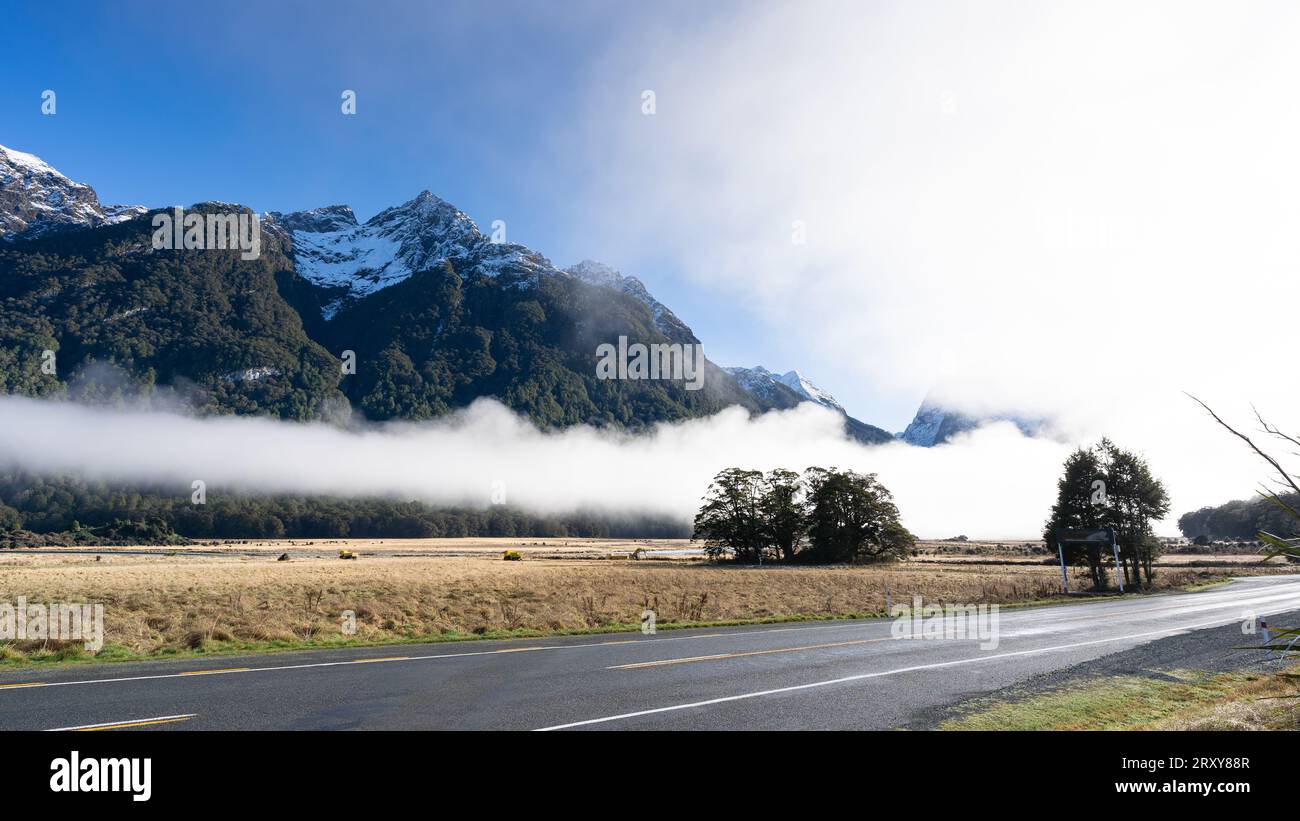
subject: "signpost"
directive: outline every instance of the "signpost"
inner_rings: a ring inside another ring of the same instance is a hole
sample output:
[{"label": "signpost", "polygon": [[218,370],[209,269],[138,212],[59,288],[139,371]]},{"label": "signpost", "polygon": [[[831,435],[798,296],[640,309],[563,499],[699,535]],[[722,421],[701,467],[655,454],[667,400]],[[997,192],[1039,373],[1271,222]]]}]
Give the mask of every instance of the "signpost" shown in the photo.
[{"label": "signpost", "polygon": [[1088,547],[1099,547],[1108,543],[1112,548],[1115,561],[1115,572],[1117,584],[1121,593],[1125,592],[1120,569],[1120,564],[1117,544],[1113,530],[1106,528],[1076,529],[1061,528],[1054,531],[1054,536],[1058,549],[1065,590],[1069,593],[1069,586],[1063,549],[1064,545],[1080,545]]}]

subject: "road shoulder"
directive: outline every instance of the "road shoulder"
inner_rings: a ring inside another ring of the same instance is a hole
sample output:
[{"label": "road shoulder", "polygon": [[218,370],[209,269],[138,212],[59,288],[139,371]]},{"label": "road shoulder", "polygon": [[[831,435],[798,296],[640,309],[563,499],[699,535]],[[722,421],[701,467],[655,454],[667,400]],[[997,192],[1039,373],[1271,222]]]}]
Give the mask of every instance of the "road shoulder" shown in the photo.
[{"label": "road shoulder", "polygon": [[[983,730],[1008,729],[1296,729],[1300,720],[1300,657],[1269,659],[1264,651],[1250,648],[1263,642],[1260,635],[1243,634],[1240,623],[1157,639],[1147,644],[1035,677],[1019,685],[984,694],[916,716],[907,729]],[[1300,624],[1300,610],[1272,617],[1277,624]]]}]

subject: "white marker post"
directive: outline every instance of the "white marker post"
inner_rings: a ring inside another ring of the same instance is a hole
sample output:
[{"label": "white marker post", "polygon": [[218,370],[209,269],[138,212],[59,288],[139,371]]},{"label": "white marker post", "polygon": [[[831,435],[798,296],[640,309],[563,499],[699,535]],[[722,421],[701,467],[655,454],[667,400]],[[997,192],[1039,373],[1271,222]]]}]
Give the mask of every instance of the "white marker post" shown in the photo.
[{"label": "white marker post", "polygon": [[1068,595],[1069,591],[1068,576],[1065,562],[1063,554],[1063,546],[1059,539],[1057,541],[1058,553],[1060,560],[1061,569],[1065,591]]},{"label": "white marker post", "polygon": [[1265,660],[1271,660],[1275,657],[1271,647],[1272,641],[1271,631],[1266,621],[1260,619],[1258,623],[1264,638],[1264,645],[1268,650]]},{"label": "white marker post", "polygon": [[1111,534],[1111,538],[1115,562],[1115,573],[1118,586],[1121,594],[1124,594],[1124,586],[1120,571],[1120,563],[1116,538],[1112,529]]}]

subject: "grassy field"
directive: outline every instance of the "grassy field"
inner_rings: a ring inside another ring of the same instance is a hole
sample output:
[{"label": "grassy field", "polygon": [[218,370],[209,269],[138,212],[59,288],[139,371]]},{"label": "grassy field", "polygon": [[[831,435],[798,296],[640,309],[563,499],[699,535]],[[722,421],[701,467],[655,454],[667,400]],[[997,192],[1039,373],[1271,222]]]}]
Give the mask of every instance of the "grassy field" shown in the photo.
[{"label": "grassy field", "polygon": [[1193,671],[1174,671],[1170,680],[1133,676],[1103,678],[1022,700],[991,705],[969,715],[942,723],[941,730],[1246,730],[1300,729],[1300,666],[1283,672],[1242,672],[1209,674]]},{"label": "grassy field", "polygon": [[[654,610],[659,628],[691,625],[856,617],[884,614],[886,588],[895,603],[919,594],[931,602],[1014,604],[1048,600],[1061,595],[1059,568],[1043,563],[981,564],[908,562],[876,567],[743,567],[712,565],[690,556],[691,544],[682,541],[457,539],[447,540],[216,542],[173,551],[162,548],[106,548],[90,554],[68,549],[4,551],[0,558],[0,601],[103,603],[105,614],[105,659],[368,643],[516,636],[637,629],[643,609]],[[0,660],[12,662],[71,660],[83,656],[79,643],[19,642],[0,644]],[[1240,569],[1164,567],[1157,578],[1163,588],[1180,588],[1213,582]],[[343,635],[343,611],[355,612],[356,633]],[[519,551],[522,561],[502,561],[506,549]],[[340,560],[341,548],[359,553],[357,560]],[[1071,587],[1082,590],[1085,580],[1077,574]],[[638,548],[650,560],[629,559]]]}]

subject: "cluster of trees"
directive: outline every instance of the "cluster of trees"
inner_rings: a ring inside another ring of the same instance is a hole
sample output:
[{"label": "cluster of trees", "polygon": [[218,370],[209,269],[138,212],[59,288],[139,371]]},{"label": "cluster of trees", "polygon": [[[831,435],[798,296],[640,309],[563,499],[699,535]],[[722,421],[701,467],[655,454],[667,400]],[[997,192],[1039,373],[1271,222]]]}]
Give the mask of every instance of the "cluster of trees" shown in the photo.
[{"label": "cluster of trees", "polygon": [[844,563],[904,558],[912,553],[916,538],[902,525],[890,492],[873,475],[812,466],[802,474],[780,468],[766,473],[733,467],[716,474],[695,517],[693,539],[703,540],[706,552],[715,559],[728,558],[741,562],[779,561],[818,563]]},{"label": "cluster of trees", "polygon": [[209,486],[205,505],[192,504],[188,485],[172,492],[64,478],[43,478],[13,472],[0,474],[0,533],[75,534],[114,542],[167,543],[172,533],[191,538],[421,538],[477,536],[546,537],[683,538],[690,530],[674,519],[645,516],[616,517],[601,513],[536,514],[503,505],[484,508],[440,508],[419,502],[377,498],[350,499],[329,497],[231,495]]},{"label": "cluster of trees", "polygon": [[[1045,527],[1044,537],[1050,547],[1054,545],[1054,530],[1063,529],[1111,528],[1115,533],[1126,587],[1150,586],[1155,575],[1153,565],[1161,550],[1161,544],[1153,533],[1152,522],[1168,514],[1169,499],[1163,484],[1152,474],[1146,461],[1135,453],[1120,448],[1108,439],[1103,439],[1096,446],[1076,449],[1066,460],[1062,477],[1058,482],[1058,496]],[[1107,587],[1106,563],[1114,561],[1110,551],[1097,546],[1065,545],[1065,558],[1068,563],[1086,566],[1097,590]]]}]

